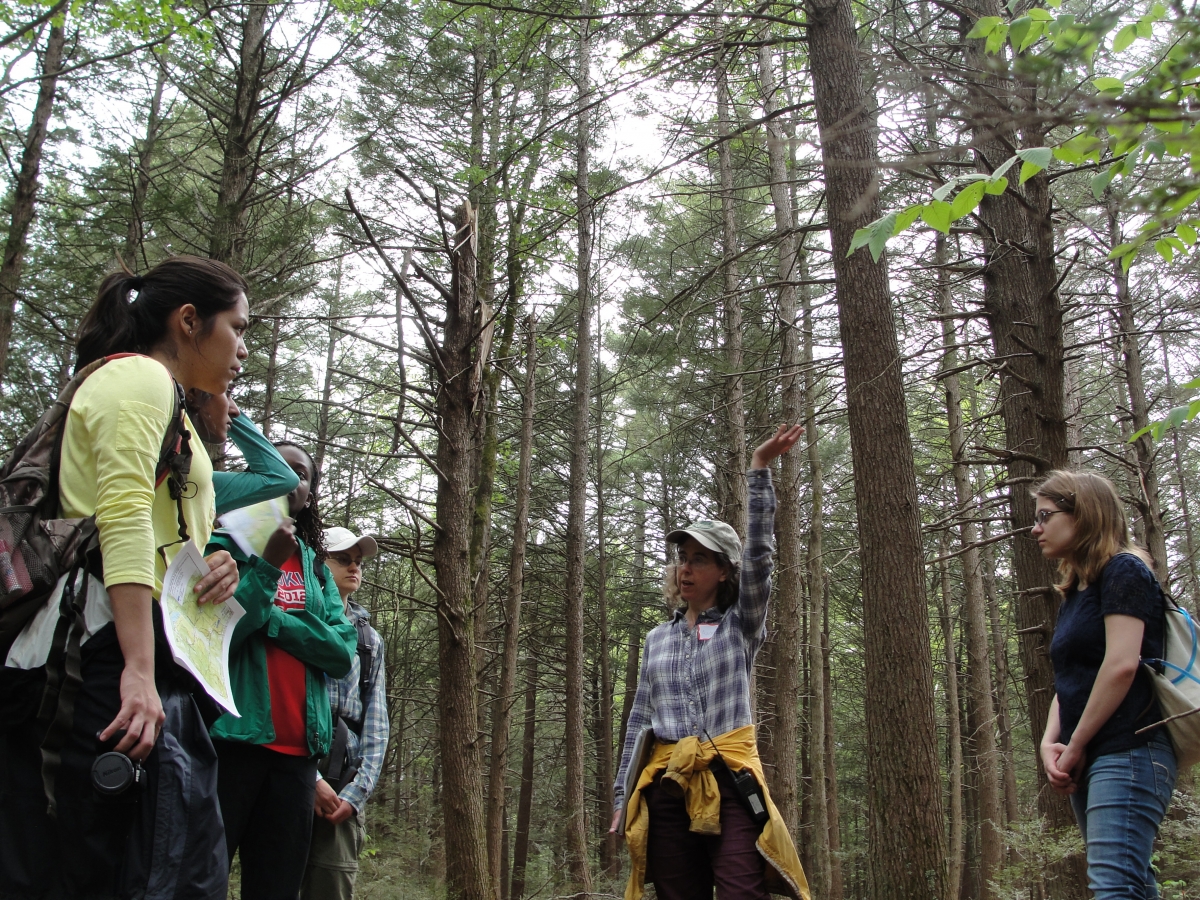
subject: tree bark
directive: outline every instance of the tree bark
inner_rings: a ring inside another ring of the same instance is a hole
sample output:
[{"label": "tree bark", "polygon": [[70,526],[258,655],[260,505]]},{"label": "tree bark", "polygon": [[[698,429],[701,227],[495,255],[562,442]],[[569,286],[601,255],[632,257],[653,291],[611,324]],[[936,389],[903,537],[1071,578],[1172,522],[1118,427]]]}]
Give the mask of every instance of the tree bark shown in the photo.
[{"label": "tree bark", "polygon": [[831,879],[828,900],[842,900],[844,893],[843,871],[840,860],[841,838],[836,761],[836,736],[833,717],[832,677],[830,655],[829,622],[829,605],[827,601],[823,605],[824,615],[821,632],[822,668],[825,699],[825,749],[827,793],[829,825],[829,851],[831,871]]},{"label": "tree bark", "polygon": [[967,655],[967,693],[971,719],[977,724],[970,741],[977,773],[980,837],[978,865],[984,898],[993,897],[989,882],[995,876],[1003,858],[999,763],[996,741],[987,608],[976,522],[976,509],[966,457],[966,443],[962,412],[963,400],[953,305],[947,263],[946,236],[938,234],[935,240],[934,264],[938,274],[938,305],[942,317],[943,381],[958,515],[962,517],[959,533],[965,592],[964,613]]},{"label": "tree bark", "polygon": [[[457,377],[440,383],[436,403],[441,425],[435,454],[439,473],[436,503],[437,529],[433,550],[437,589],[440,729],[444,790],[442,805],[445,840],[447,895],[450,900],[495,900],[488,871],[484,823],[482,767],[480,758],[469,559],[471,508],[470,472],[474,406],[479,385],[473,378]],[[447,299],[441,354],[447,373],[466,373],[475,370],[475,216],[466,202],[456,216],[451,297]]]},{"label": "tree bark", "polygon": [[272,334],[268,357],[268,362],[264,388],[264,396],[261,426],[262,433],[269,438],[272,421],[274,397],[277,377],[277,364],[282,315],[275,315],[272,320]]},{"label": "tree bark", "polygon": [[[596,700],[598,756],[596,774],[598,810],[598,825],[602,831],[600,839],[600,867],[606,874],[615,874],[620,865],[617,850],[617,836],[609,831],[607,825],[612,819],[613,801],[611,787],[614,781],[614,752],[612,727],[613,695],[608,618],[606,503],[604,481],[604,447],[602,426],[604,421],[604,397],[598,386],[597,394],[595,483],[596,487],[596,560],[597,564],[596,601],[599,682]],[[597,351],[596,368],[601,372],[601,361]]]},{"label": "tree bark", "polygon": [[726,429],[728,442],[724,472],[727,503],[722,517],[740,535],[745,535],[748,527],[748,491],[745,466],[747,447],[744,400],[742,309],[739,291],[740,277],[737,256],[739,243],[736,220],[732,157],[730,142],[732,127],[731,104],[728,81],[729,48],[722,45],[717,68],[718,148],[718,164],[720,187],[722,244],[722,316],[725,340],[724,379]]},{"label": "tree bark", "polygon": [[[1012,529],[1030,526],[1036,506],[1030,489],[1051,470],[1069,465],[1064,396],[1063,316],[1057,286],[1050,184],[1044,171],[1020,186],[1012,185],[1001,195],[985,195],[979,210],[984,257],[984,311],[997,357],[1004,360],[1000,373],[1001,410],[1005,427],[1005,450],[998,457],[1007,464]],[[1027,534],[1014,539],[1013,566],[1017,584],[1016,617],[1029,720],[1036,751],[1055,690],[1049,650],[1060,599],[1054,587],[1056,572]],[[1036,89],[1021,85],[995,67],[1001,58],[985,56],[982,40],[967,41],[967,63],[973,70],[967,89],[972,119],[972,144],[978,170],[989,174],[1022,146],[1041,146],[1045,137],[1034,127],[1018,136],[1014,122],[1035,120]],[[1051,792],[1040,764],[1037,768],[1039,811],[1053,828],[1074,828],[1075,822],[1065,798]],[[1072,860],[1047,874],[1052,896],[1085,897],[1082,860]],[[972,0],[966,5],[972,16],[1002,15],[998,0]]]},{"label": "tree bark", "polygon": [[339,259],[335,280],[334,293],[328,308],[328,338],[320,408],[318,416],[317,444],[313,461],[317,472],[322,471],[329,437],[329,412],[332,399],[334,361],[338,339],[340,333],[336,326],[337,317],[340,311],[343,270],[343,262]]},{"label": "tree bark", "polygon": [[636,493],[633,545],[634,555],[628,629],[628,642],[626,652],[626,666],[624,678],[624,691],[618,747],[623,747],[625,743],[627,726],[636,694],[640,665],[642,630],[642,592],[645,580],[646,530],[645,485],[642,473],[638,471],[635,475]]},{"label": "tree bark", "polygon": [[[819,384],[813,369],[813,321],[810,292],[806,285],[800,288],[803,329],[802,342],[804,419],[806,431],[808,476],[811,497],[806,570],[810,602],[807,649],[810,690],[810,701],[808,754],[812,776],[811,800],[813,835],[811,846],[812,857],[811,888],[816,897],[830,897],[833,885],[833,859],[830,851],[833,839],[830,822],[831,802],[827,780],[834,761],[826,757],[826,656],[823,645],[826,587],[823,555],[824,521],[824,470],[818,445],[819,433],[816,415]],[[800,281],[806,281],[806,255],[802,251],[800,258]]]},{"label": "tree bark", "polygon": [[266,18],[270,4],[266,2],[248,2],[242,25],[242,35],[237,66],[234,74],[235,92],[224,131],[222,165],[210,239],[209,256],[239,270],[243,267],[248,237],[247,226],[248,202],[256,171],[253,137],[260,112],[267,44]]},{"label": "tree bark", "polygon": [[56,96],[58,79],[62,68],[65,39],[65,22],[51,25],[41,60],[38,94],[31,122],[24,136],[20,167],[14,184],[10,218],[3,258],[0,262],[0,377],[4,373],[11,342],[16,304],[20,298],[19,291],[29,231],[35,215],[38,194],[40,166]]},{"label": "tree bark", "polygon": [[[937,565],[940,584],[940,618],[944,647],[947,738],[947,765],[949,781],[949,849],[947,880],[945,897],[956,900],[960,897],[965,859],[965,837],[963,802],[963,764],[961,714],[958,687],[959,679],[956,641],[954,632],[950,577],[947,561],[943,560]],[[942,557],[949,553],[949,541],[943,531],[940,546]]]},{"label": "tree bark", "polygon": [[505,790],[509,736],[517,662],[525,553],[527,542],[536,373],[536,327],[532,318],[526,321],[527,334],[526,353],[526,374],[522,399],[522,419],[514,528],[508,578],[508,591],[505,608],[500,678],[493,705],[491,751],[488,783],[487,836],[489,871],[494,893],[502,894],[503,867],[501,862],[504,829]]},{"label": "tree bark", "polygon": [[514,837],[513,864],[510,886],[510,900],[522,900],[525,889],[534,779],[534,764],[538,660],[536,653],[530,652],[526,658],[524,722],[522,749],[523,756],[516,828]]},{"label": "tree bark", "polygon": [[[1143,373],[1143,364],[1128,276],[1119,259],[1111,261],[1117,304],[1116,315],[1124,364],[1124,371],[1130,406],[1131,429],[1135,434],[1150,423],[1149,406]],[[1135,505],[1138,510],[1147,549],[1153,558],[1156,576],[1165,587],[1169,585],[1166,539],[1161,514],[1159,483],[1152,440],[1149,434],[1144,434],[1132,442],[1136,458],[1138,481],[1135,487]],[[1116,199],[1110,188],[1105,192],[1110,248],[1122,243]]]},{"label": "tree bark", "polygon": [[810,0],[807,37],[823,162],[844,362],[860,549],[865,647],[865,697],[869,814],[868,849],[872,896],[881,900],[945,897],[946,859],[920,516],[899,349],[892,312],[886,258],[875,264],[865,251],[847,257],[854,230],[878,218],[878,167],[875,126],[867,108],[854,15],[849,0]]},{"label": "tree bark", "polygon": [[136,269],[139,255],[143,266],[150,267],[144,248],[144,208],[151,178],[150,173],[154,151],[162,129],[161,112],[162,99],[167,79],[166,61],[159,60],[155,89],[152,95],[144,139],[137,151],[135,167],[132,182],[130,218],[125,241],[124,257],[128,265]]},{"label": "tree bark", "polygon": [[[566,787],[563,807],[566,844],[566,871],[572,893],[582,897],[591,891],[586,821],[584,703],[584,555],[587,482],[589,455],[592,343],[591,334],[591,307],[592,203],[590,193],[590,70],[591,52],[587,18],[578,23],[576,136],[577,264],[577,323],[566,548],[565,598],[566,650],[565,690],[566,716],[564,742]],[[590,0],[583,0],[580,11],[585,18],[590,12]]]},{"label": "tree bark", "polygon": [[[774,693],[775,728],[772,738],[774,777],[770,785],[772,797],[793,836],[797,833],[799,808],[796,750],[798,729],[797,706],[800,690],[800,616],[804,566],[800,529],[799,488],[802,458],[799,454],[785,454],[780,461],[776,531],[778,540],[777,591],[775,600]],[[778,325],[781,335],[782,396],[780,417],[785,423],[799,423],[803,418],[796,288],[796,245],[788,173],[786,138],[777,114],[777,80],[769,32],[763,27],[758,55],[759,80],[766,123],[766,138],[777,241],[777,276],[780,284],[777,302]]]}]

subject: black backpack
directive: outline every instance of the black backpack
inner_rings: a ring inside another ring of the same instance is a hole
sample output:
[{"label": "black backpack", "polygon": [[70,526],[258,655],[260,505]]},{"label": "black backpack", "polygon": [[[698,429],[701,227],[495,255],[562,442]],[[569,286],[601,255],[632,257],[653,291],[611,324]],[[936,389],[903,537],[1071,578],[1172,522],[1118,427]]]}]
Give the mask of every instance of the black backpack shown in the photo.
[{"label": "black backpack", "polygon": [[[0,470],[0,654],[7,655],[15,638],[47,601],[63,574],[84,566],[90,554],[99,549],[95,517],[61,518],[58,476],[68,410],[79,387],[92,374],[110,361],[135,354],[118,354],[94,361],[76,374],[30,432],[17,445]],[[172,495],[178,503],[191,466],[189,435],[183,424],[184,404],[182,388],[176,383],[174,411],[163,442],[156,471],[156,485],[169,478]],[[180,526],[184,529],[180,505]]]}]

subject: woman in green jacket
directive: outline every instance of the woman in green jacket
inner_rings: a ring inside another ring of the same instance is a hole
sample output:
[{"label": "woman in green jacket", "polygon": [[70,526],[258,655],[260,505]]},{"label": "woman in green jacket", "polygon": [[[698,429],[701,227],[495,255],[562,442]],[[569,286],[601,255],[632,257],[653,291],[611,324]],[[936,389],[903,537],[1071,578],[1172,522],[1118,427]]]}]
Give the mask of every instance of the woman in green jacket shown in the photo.
[{"label": "woman in green jacket", "polygon": [[282,441],[274,446],[300,479],[287,499],[293,521],[286,521],[269,539],[261,557],[244,555],[227,535],[217,533],[209,546],[228,550],[238,562],[241,581],[235,597],[247,609],[234,634],[230,655],[230,669],[236,705],[242,716],[222,715],[211,732],[219,759],[218,788],[230,860],[240,848],[243,900],[270,900],[296,897],[302,881],[310,837],[318,757],[328,751],[333,726],[323,676],[341,677],[349,670],[356,645],[355,628],[347,621],[338,591],[323,562],[324,550],[316,494],[319,474],[310,455],[298,445]]}]

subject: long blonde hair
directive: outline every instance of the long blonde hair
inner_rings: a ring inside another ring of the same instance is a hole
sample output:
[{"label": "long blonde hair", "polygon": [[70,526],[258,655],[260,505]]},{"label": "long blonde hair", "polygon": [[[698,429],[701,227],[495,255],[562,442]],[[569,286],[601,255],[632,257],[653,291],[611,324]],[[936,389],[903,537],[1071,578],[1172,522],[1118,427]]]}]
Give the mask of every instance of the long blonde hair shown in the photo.
[{"label": "long blonde hair", "polygon": [[1075,533],[1072,545],[1059,561],[1060,590],[1065,591],[1080,584],[1095,583],[1104,567],[1112,557],[1121,553],[1132,553],[1153,569],[1152,559],[1146,551],[1134,544],[1130,538],[1124,506],[1113,483],[1103,476],[1094,473],[1055,469],[1033,492],[1033,497],[1049,499],[1059,509],[1072,514],[1075,520]]}]

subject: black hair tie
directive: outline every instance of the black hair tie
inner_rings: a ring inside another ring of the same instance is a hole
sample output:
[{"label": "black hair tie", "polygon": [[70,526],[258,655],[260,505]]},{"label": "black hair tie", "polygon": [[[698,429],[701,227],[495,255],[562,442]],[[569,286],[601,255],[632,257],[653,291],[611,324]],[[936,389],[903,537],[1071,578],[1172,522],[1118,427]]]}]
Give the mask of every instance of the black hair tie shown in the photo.
[{"label": "black hair tie", "polygon": [[140,275],[134,275],[129,280],[129,285],[131,290],[140,292],[144,285],[144,278]]}]

